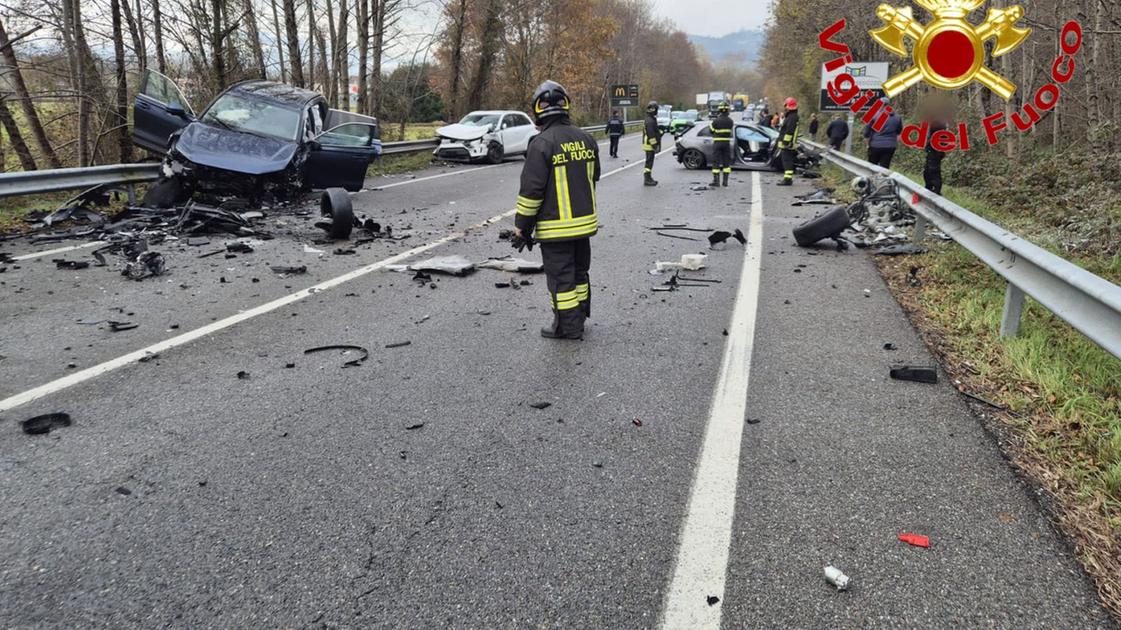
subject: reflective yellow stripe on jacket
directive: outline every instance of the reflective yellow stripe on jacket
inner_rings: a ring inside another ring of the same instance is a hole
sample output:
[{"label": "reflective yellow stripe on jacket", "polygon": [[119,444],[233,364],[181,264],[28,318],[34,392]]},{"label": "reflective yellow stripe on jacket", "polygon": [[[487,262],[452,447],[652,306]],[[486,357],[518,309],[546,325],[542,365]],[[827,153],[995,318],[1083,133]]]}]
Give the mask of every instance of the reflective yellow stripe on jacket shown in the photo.
[{"label": "reflective yellow stripe on jacket", "polygon": [[516,209],[518,214],[531,217],[536,216],[538,212],[543,204],[544,200],[536,200],[521,196],[518,195]]},{"label": "reflective yellow stripe on jacket", "polygon": [[717,142],[730,142],[732,138],[732,129],[721,129],[717,128],[710,122],[709,128],[713,136],[713,140]]},{"label": "reflective yellow stripe on jacket", "polygon": [[596,233],[598,224],[597,214],[593,214],[567,219],[539,221],[536,227],[536,239],[544,240],[590,236]]}]

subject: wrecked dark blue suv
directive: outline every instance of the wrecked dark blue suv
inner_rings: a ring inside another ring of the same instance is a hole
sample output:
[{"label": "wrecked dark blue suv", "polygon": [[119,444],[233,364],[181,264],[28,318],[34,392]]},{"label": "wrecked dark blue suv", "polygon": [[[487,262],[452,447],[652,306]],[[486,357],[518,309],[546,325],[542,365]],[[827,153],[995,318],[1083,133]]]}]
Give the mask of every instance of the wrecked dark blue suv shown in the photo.
[{"label": "wrecked dark blue suv", "polygon": [[138,145],[164,157],[162,179],[150,191],[145,204],[166,207],[184,201],[196,194],[235,195],[256,203],[286,200],[305,190],[340,187],[350,191],[361,190],[369,163],[382,152],[377,119],[327,107],[324,97],[315,92],[270,81],[256,80],[237,83],[218,95],[202,113],[196,117],[177,86],[166,76],[147,69],[134,105],[133,141]]}]

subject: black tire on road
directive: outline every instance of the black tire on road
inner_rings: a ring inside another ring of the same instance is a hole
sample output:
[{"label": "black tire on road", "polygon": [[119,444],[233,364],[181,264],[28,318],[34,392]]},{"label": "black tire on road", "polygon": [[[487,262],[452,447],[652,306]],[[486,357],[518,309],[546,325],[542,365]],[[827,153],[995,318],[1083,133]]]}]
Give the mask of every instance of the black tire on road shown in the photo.
[{"label": "black tire on road", "polygon": [[354,223],[354,218],[351,200],[346,191],[341,188],[329,188],[324,190],[321,196],[321,212],[324,217],[331,217],[331,226],[329,232],[330,239],[343,240],[349,239]]},{"label": "black tire on road", "polygon": [[835,206],[795,228],[793,234],[798,246],[807,247],[823,239],[836,237],[850,225],[850,218],[844,206]]},{"label": "black tire on road", "polygon": [[486,158],[486,161],[491,164],[498,164],[502,162],[504,157],[504,149],[502,145],[496,142],[492,142],[488,147]]},{"label": "black tire on road", "polygon": [[690,170],[696,170],[704,168],[706,163],[706,159],[703,153],[696,149],[687,149],[682,156],[682,162],[685,167]]},{"label": "black tire on road", "polygon": [[149,208],[162,209],[170,208],[185,200],[187,196],[184,192],[182,183],[178,177],[160,179],[148,189],[141,201],[140,206]]}]

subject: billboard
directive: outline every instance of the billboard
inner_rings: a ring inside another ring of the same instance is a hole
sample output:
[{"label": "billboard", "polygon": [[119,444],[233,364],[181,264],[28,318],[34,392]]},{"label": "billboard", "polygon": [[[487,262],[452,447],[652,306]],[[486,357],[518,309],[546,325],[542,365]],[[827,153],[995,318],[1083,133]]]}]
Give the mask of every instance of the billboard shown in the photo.
[{"label": "billboard", "polygon": [[611,103],[612,107],[635,107],[639,106],[639,86],[636,84],[619,84],[611,86],[610,91]]},{"label": "billboard", "polygon": [[878,98],[885,95],[883,84],[889,77],[889,62],[854,62],[849,64],[839,66],[832,71],[827,70],[824,63],[822,66],[821,77],[819,111],[846,111],[850,110],[846,105],[835,103],[829,94],[827,87],[836,76],[847,73],[853,77],[861,91],[871,90]]}]

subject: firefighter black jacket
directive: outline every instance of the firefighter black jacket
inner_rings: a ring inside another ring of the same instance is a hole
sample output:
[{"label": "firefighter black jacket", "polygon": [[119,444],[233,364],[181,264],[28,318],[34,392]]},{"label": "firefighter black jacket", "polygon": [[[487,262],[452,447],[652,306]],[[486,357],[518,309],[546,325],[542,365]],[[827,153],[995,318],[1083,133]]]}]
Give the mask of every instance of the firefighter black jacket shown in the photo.
[{"label": "firefighter black jacket", "polygon": [[590,237],[597,232],[596,185],[600,176],[598,145],[590,135],[573,125],[565,117],[548,123],[546,127],[530,141],[522,173],[515,220],[515,225],[528,235],[536,229],[535,238],[540,241],[562,241]]},{"label": "firefighter black jacket", "polygon": [[778,146],[781,149],[797,150],[797,143],[800,131],[799,128],[799,116],[797,110],[791,110],[786,113],[781,127]]}]

